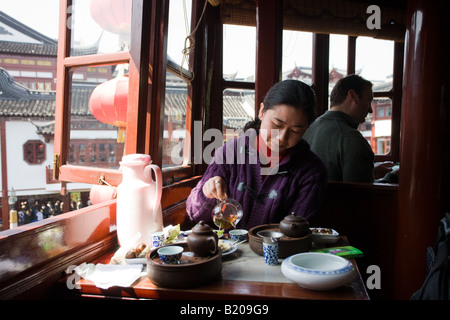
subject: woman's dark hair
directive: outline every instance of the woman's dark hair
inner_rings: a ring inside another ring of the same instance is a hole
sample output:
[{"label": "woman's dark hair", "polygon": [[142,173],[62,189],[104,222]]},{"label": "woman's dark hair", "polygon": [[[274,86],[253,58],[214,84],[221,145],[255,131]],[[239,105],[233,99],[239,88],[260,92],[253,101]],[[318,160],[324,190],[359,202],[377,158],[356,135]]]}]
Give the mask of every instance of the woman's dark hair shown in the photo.
[{"label": "woman's dark hair", "polygon": [[[307,115],[309,125],[316,119],[316,110],[315,112],[316,98],[315,93],[311,87],[303,82],[296,80],[285,80],[275,84],[267,93],[264,99],[264,111],[272,109],[279,105],[286,105],[303,111]],[[254,120],[249,122],[244,126],[244,131],[250,129],[254,129],[259,132],[261,121],[258,117]]]},{"label": "woman's dark hair", "polygon": [[334,106],[339,105],[344,102],[348,94],[348,90],[354,90],[359,97],[362,97],[363,92],[367,88],[372,88],[373,84],[369,81],[365,79],[358,75],[352,74],[341,79],[336,83],[331,92],[330,97],[330,107]]}]

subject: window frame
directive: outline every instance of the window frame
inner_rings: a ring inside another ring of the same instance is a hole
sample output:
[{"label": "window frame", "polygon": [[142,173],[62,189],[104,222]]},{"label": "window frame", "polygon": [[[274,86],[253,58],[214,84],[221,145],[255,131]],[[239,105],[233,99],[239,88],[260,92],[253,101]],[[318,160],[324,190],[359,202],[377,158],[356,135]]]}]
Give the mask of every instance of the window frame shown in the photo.
[{"label": "window frame", "polygon": [[[131,38],[129,51],[78,56],[71,56],[70,51],[72,31],[67,25],[67,20],[70,16],[70,8],[74,0],[60,0],[60,9],[57,76],[58,80],[56,91],[55,129],[53,171],[53,179],[61,181],[97,184],[100,177],[112,185],[117,185],[121,182],[122,176],[121,170],[97,167],[90,167],[68,164],[70,148],[70,70],[77,67],[127,63],[129,67],[129,85],[127,119],[127,130],[124,154],[140,153],[151,154],[154,163],[162,167],[162,143],[159,138],[163,136],[165,81],[166,71],[180,70],[179,66],[167,60],[167,39],[169,0],[132,0]],[[162,170],[165,185],[193,176],[194,166],[189,164],[181,166],[173,167],[168,170]],[[198,14],[198,0],[193,0],[191,24],[196,22]],[[192,107],[188,106],[186,112],[186,121],[192,122]],[[183,78],[190,80],[192,75],[187,71],[183,69]],[[192,88],[187,91],[192,105]],[[186,130],[191,130],[191,123],[186,123]]]},{"label": "window frame", "polygon": [[[23,145],[23,161],[30,165],[39,165],[45,162],[46,158],[46,144],[42,141],[38,139],[30,139],[32,140],[27,140]],[[30,159],[26,154],[27,150],[32,152],[32,155],[33,161],[30,161]],[[39,153],[38,152],[39,147],[42,147],[43,150]],[[32,150],[29,150],[30,146],[32,147]]]},{"label": "window frame", "polygon": [[[392,100],[391,119],[391,129],[390,152],[386,154],[375,154],[374,162],[387,162],[385,161],[399,162],[400,134],[401,109],[402,99],[403,60],[404,48],[402,42],[394,41],[393,79],[392,90],[384,92],[373,92],[374,98],[388,98]],[[317,52],[312,54],[316,61],[313,62],[313,84],[318,100],[318,108],[317,112],[318,116],[324,113],[328,108],[328,93],[327,89],[328,81],[324,78],[329,76],[322,69],[328,70],[329,48],[329,34],[314,34],[314,42],[313,49]],[[347,74],[354,74],[356,61],[356,42],[357,36],[352,36],[348,35],[347,60]],[[316,56],[318,53],[323,57],[320,59]],[[324,79],[319,78],[321,74]]]}]

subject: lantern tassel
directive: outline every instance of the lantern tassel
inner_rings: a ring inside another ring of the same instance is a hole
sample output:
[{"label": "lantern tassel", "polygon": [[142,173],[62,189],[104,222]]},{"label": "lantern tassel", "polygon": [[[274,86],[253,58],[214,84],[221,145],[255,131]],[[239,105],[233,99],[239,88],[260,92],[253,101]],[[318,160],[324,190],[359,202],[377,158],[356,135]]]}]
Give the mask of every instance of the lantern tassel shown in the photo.
[{"label": "lantern tassel", "polygon": [[118,127],[117,142],[118,143],[125,143],[126,139],[126,128],[122,127]]}]

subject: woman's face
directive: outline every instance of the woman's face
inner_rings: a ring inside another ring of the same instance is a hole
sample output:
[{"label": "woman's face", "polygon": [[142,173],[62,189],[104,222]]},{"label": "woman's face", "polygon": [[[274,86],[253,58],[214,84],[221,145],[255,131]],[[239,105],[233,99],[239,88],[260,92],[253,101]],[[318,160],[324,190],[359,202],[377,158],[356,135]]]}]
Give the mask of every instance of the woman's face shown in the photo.
[{"label": "woman's face", "polygon": [[304,112],[287,105],[278,105],[273,108],[266,111],[264,109],[264,104],[261,103],[259,114],[258,116],[261,121],[260,132],[261,136],[269,148],[273,151],[277,151],[281,152],[294,146],[300,141],[309,125],[308,118]]}]

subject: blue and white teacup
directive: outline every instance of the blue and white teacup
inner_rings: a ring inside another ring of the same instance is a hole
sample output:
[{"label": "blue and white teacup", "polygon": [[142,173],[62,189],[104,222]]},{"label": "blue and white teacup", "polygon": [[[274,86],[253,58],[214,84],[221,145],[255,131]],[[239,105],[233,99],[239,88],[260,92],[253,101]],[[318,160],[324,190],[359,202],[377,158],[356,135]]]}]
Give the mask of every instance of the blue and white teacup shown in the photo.
[{"label": "blue and white teacup", "polygon": [[268,265],[277,265],[278,263],[278,250],[279,246],[278,243],[264,243],[263,241],[263,250],[265,263]]},{"label": "blue and white teacup", "polygon": [[180,246],[166,246],[161,248],[157,250],[157,252],[161,261],[165,264],[179,264],[182,256],[182,252],[184,251],[184,248]]},{"label": "blue and white teacup", "polygon": [[230,238],[236,241],[243,241],[247,239],[247,237],[248,231],[244,229],[234,229],[229,231]]},{"label": "blue and white teacup", "polygon": [[278,265],[278,256],[279,240],[284,235],[280,232],[275,231],[267,230],[257,232],[257,235],[262,238],[263,250],[264,258],[266,265]]},{"label": "blue and white teacup", "polygon": [[164,232],[160,231],[161,232],[153,232],[151,236],[152,246],[154,248],[160,247],[164,245],[165,240],[165,236]]}]

